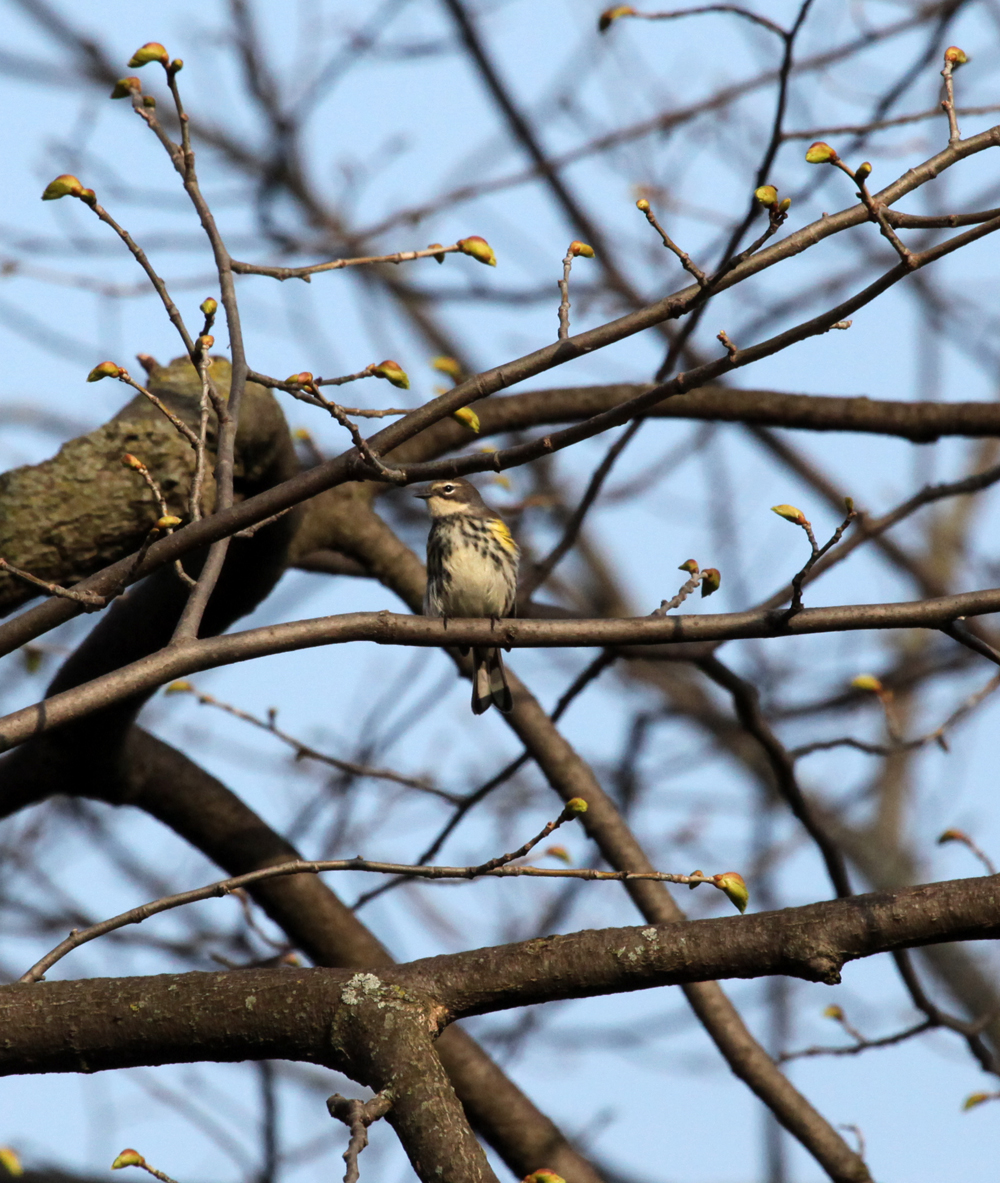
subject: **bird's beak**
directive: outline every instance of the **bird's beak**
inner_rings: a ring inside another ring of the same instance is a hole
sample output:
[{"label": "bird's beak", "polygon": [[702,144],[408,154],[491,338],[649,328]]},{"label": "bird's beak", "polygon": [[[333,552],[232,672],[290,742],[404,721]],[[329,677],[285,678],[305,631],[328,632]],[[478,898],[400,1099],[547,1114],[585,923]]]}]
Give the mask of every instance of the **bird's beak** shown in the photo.
[{"label": "bird's beak", "polygon": [[426,500],[433,496],[433,494],[430,489],[426,488],[412,493],[415,498]]}]

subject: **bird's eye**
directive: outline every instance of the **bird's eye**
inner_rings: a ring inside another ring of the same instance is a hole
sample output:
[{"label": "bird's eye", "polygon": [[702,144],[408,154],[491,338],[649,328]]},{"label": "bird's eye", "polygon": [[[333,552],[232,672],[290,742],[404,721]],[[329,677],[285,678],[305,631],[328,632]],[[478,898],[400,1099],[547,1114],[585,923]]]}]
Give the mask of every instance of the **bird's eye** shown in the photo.
[{"label": "bird's eye", "polygon": [[446,484],[441,491],[445,494],[450,494],[454,492],[455,486],[451,484]]}]

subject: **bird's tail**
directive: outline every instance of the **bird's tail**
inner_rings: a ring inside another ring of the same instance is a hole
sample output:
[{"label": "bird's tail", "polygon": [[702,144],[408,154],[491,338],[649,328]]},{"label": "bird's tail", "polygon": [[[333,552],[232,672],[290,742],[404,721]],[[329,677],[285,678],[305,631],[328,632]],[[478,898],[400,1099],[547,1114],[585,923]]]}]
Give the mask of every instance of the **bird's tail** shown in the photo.
[{"label": "bird's tail", "polygon": [[508,713],[512,710],[513,702],[500,652],[497,648],[473,648],[472,710],[477,715],[484,713],[494,703],[501,712]]}]

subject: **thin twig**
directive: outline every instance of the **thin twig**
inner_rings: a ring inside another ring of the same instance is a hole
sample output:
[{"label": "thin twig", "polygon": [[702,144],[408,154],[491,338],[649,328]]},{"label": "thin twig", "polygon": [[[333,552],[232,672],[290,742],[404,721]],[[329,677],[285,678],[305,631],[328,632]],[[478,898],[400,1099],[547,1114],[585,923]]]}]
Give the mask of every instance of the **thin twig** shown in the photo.
[{"label": "thin twig", "polygon": [[389,255],[339,259],[303,267],[271,267],[232,260],[232,271],[241,274],[253,274],[275,278],[283,281],[292,278],[299,278],[308,282],[313,274],[342,269],[347,267],[389,263],[397,264],[423,258],[434,258],[449,253],[461,252],[462,248],[458,243],[445,246],[434,244],[426,249],[397,252]]},{"label": "thin twig", "polygon": [[63,588],[58,585],[40,578],[22,569],[11,564],[5,558],[0,558],[0,568],[20,580],[45,591],[50,595],[70,600],[81,605],[86,612],[103,609],[110,602],[110,598],[89,592]]},{"label": "thin twig", "polygon": [[367,1128],[388,1113],[392,1104],[392,1095],[390,1089],[379,1092],[366,1102],[355,1099],[347,1099],[337,1093],[328,1098],[326,1104],[331,1116],[347,1125],[350,1131],[350,1142],[343,1156],[347,1167],[343,1183],[357,1183],[359,1176],[358,1157],[368,1144]]}]

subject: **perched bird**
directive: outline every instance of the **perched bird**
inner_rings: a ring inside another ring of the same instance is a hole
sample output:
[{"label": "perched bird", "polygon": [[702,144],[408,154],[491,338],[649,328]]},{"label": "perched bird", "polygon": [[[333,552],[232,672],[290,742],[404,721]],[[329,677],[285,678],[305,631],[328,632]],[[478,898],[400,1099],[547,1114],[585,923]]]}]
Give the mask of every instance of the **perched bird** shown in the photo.
[{"label": "perched bird", "polygon": [[[519,556],[519,549],[503,519],[486,505],[477,489],[467,480],[455,478],[436,481],[414,495],[427,501],[432,520],[427,546],[427,584],[424,603],[424,615],[443,617],[487,617],[497,619],[511,615],[515,605]],[[480,715],[494,703],[503,713],[512,710],[512,699],[498,648],[473,648],[472,711]]]}]

